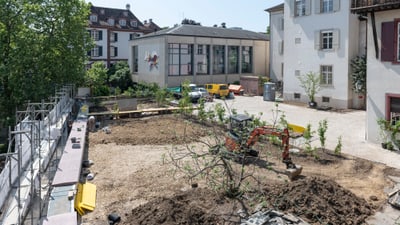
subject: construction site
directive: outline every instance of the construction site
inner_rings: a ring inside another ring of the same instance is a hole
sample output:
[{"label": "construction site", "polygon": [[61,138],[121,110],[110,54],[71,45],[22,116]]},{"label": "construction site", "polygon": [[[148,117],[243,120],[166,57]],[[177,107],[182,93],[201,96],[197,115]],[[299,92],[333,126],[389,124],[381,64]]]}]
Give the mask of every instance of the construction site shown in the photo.
[{"label": "construction site", "polygon": [[[329,148],[319,151],[317,155],[308,154],[298,137],[288,137],[287,143],[282,140],[287,136],[275,132],[283,143],[278,146],[269,139],[259,139],[250,146],[258,153],[251,156],[252,161],[244,165],[245,172],[251,179],[244,184],[245,192],[233,198],[226,195],[214,185],[210,185],[208,176],[192,177],[178,168],[190,165],[194,168],[197,161],[186,160],[179,164],[177,153],[195,152],[197,156],[210,151],[210,146],[220,142],[224,144],[227,131],[226,125],[199,122],[196,117],[179,114],[179,107],[170,106],[162,108],[152,101],[136,102],[136,109],[113,111],[112,106],[90,107],[84,98],[76,98],[74,87],[66,86],[55,94],[54,101],[29,104],[26,110],[17,112],[18,123],[10,133],[8,152],[0,155],[3,163],[0,179],[0,224],[14,225],[27,224],[86,224],[106,225],[112,224],[316,224],[392,224],[388,223],[371,222],[371,218],[387,207],[389,197],[394,195],[397,185],[395,178],[400,177],[400,170],[389,166],[343,153],[337,155]],[[294,177],[288,177],[285,149],[290,150],[290,162],[303,170]],[[232,167],[240,169],[242,164],[232,159]],[[96,123],[88,123],[91,115]],[[211,107],[215,102],[206,103]]]}]

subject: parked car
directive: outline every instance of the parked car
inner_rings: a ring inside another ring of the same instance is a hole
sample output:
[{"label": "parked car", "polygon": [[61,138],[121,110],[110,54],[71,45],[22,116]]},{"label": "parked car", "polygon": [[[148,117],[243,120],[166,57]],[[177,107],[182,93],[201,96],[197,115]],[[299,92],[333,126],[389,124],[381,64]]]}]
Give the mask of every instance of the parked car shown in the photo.
[{"label": "parked car", "polygon": [[229,91],[228,86],[227,84],[206,84],[205,86],[206,90],[210,93],[210,95],[214,96],[218,98],[222,97],[226,97],[226,99],[229,95]]}]

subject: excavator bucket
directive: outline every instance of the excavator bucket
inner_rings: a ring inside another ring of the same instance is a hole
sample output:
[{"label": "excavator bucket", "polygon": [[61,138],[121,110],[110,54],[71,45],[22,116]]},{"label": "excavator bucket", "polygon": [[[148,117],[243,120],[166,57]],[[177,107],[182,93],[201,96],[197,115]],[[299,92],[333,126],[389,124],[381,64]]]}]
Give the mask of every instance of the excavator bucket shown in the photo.
[{"label": "excavator bucket", "polygon": [[302,170],[302,166],[298,165],[297,166],[296,164],[294,168],[290,168],[286,169],[286,175],[290,178],[288,179],[292,180],[301,174]]}]

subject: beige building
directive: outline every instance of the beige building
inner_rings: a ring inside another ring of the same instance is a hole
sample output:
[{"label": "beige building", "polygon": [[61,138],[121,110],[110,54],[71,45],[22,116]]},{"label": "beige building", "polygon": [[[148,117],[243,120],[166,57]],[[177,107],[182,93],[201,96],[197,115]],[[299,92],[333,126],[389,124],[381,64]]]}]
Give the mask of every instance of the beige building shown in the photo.
[{"label": "beige building", "polygon": [[269,41],[266,34],[263,34],[236,28],[210,27],[206,27],[198,25],[190,25],[184,24],[168,29],[155,32],[150,34],[135,38],[131,42],[131,53],[128,60],[132,73],[133,80],[137,82],[143,81],[144,82],[156,83],[163,87],[168,87],[179,86],[183,81],[188,80],[192,83],[202,85],[206,83],[232,83],[239,80],[243,76],[269,76]]}]

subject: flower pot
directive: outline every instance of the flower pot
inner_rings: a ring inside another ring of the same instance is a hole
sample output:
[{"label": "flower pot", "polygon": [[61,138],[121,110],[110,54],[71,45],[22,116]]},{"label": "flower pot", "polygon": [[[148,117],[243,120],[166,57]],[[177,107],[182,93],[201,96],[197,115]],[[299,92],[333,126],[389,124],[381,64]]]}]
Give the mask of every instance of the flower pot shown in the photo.
[{"label": "flower pot", "polygon": [[317,107],[317,103],[313,101],[309,101],[311,102],[308,102],[309,107],[312,108],[316,108]]}]

